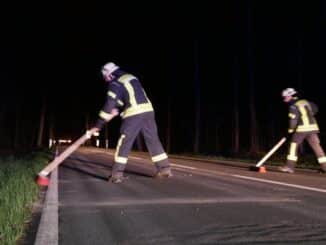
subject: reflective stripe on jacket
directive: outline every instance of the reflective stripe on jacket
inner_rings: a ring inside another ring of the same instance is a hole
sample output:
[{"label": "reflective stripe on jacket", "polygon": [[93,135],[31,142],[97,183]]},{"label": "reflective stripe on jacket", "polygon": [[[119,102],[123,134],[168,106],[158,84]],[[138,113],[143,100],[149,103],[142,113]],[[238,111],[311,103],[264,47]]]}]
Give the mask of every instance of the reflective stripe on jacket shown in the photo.
[{"label": "reflective stripe on jacket", "polygon": [[124,72],[119,69],[116,75],[116,79],[110,82],[109,81],[109,85],[106,102],[101,111],[99,115],[100,117],[106,113],[110,113],[113,108],[119,108],[122,113],[120,114],[122,118],[126,118],[130,116],[136,115],[147,112],[153,111],[153,107],[144,90],[141,84],[138,79],[134,76]]},{"label": "reflective stripe on jacket", "polygon": [[319,131],[319,128],[316,120],[314,116],[317,112],[318,109],[316,105],[312,102],[307,101],[308,100],[303,100],[298,100],[289,107],[289,127],[288,131],[291,132],[295,131],[298,132],[308,132]]}]

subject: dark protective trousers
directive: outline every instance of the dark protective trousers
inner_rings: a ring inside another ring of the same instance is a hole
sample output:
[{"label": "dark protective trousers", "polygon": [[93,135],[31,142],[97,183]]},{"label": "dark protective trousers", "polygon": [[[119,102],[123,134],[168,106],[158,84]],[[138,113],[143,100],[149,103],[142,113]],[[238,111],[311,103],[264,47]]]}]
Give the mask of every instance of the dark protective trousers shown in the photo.
[{"label": "dark protective trousers", "polygon": [[319,164],[322,164],[326,163],[326,159],[325,154],[320,144],[319,135],[315,132],[297,132],[299,133],[294,133],[291,140],[287,157],[287,165],[290,167],[294,167],[298,159],[298,148],[303,142],[305,140],[307,141],[313,150],[317,159]]},{"label": "dark protective trousers", "polygon": [[130,152],[137,136],[140,132],[143,135],[145,143],[152,160],[159,172],[161,169],[169,167],[169,163],[167,155],[164,150],[158,135],[157,124],[156,126],[155,116],[154,112],[147,112],[137,115],[128,117],[123,120],[121,125],[120,132],[120,137],[116,148],[115,157],[115,163],[112,171],[112,175],[117,175],[121,174],[124,170],[128,160],[128,155]]}]

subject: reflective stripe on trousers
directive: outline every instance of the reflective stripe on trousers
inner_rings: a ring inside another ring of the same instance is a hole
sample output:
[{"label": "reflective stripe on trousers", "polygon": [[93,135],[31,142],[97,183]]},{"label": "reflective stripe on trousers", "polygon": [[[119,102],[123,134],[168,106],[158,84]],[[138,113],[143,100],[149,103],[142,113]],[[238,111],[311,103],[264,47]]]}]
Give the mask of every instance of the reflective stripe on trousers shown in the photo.
[{"label": "reflective stripe on trousers", "polygon": [[317,133],[315,132],[297,132],[292,137],[287,158],[287,162],[294,163],[297,161],[298,157],[298,148],[302,143],[304,140],[308,140],[307,141],[314,152],[315,155],[319,163],[326,163],[326,159],[325,154],[322,147],[321,148],[319,137]]}]

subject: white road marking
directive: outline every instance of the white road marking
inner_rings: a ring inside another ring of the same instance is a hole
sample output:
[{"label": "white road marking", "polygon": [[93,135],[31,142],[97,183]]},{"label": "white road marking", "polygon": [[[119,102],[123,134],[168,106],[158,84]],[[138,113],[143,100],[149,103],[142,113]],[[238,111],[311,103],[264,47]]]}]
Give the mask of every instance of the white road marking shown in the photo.
[{"label": "white road marking", "polygon": [[250,177],[239,175],[231,175],[234,177],[245,179],[262,182],[267,183],[268,183],[285,186],[292,187],[300,189],[308,190],[313,191],[319,192],[326,193],[326,190],[324,189],[310,187],[299,185],[291,184],[283,182],[267,180],[258,178]]},{"label": "white road marking", "polygon": [[51,174],[50,183],[47,190],[46,197],[41,218],[37,233],[36,238],[34,245],[58,245],[58,174],[56,168]]},{"label": "white road marking", "polygon": [[136,157],[129,157],[132,159],[140,160],[144,160],[144,158]]},{"label": "white road marking", "polygon": [[326,193],[326,189],[317,188],[300,185],[292,184],[287,183],[283,182],[268,180],[259,178],[251,177],[240,175],[236,175],[232,174],[222,173],[215,171],[209,171],[192,167],[185,166],[177,164],[170,164],[178,168],[185,169],[195,170],[199,171],[203,173],[212,174],[226,175],[238,178],[247,179],[247,180],[256,181],[273,184],[278,185],[280,185],[294,188],[313,191],[324,193]]},{"label": "white road marking", "polygon": [[[223,173],[215,171],[209,171],[201,169],[199,169],[195,167],[191,167],[173,163],[170,163],[172,167],[175,167],[180,169],[189,170],[194,170],[199,171],[202,173],[210,174],[227,175],[232,176],[238,178],[246,179],[248,180],[262,182],[267,183],[284,186],[300,189],[314,191],[324,193],[326,193],[326,189],[317,188],[300,185],[291,184],[283,182],[275,181],[251,177],[240,175],[235,175]],[[136,157],[135,157],[131,157],[129,158],[140,159]]]},{"label": "white road marking", "polygon": [[172,166],[174,166],[180,168],[186,169],[197,170],[197,168],[193,167],[185,166],[177,164],[171,163],[169,164]]},{"label": "white road marking", "polygon": [[184,205],[205,204],[212,204],[235,203],[255,203],[259,202],[262,203],[297,202],[301,201],[296,199],[290,198],[258,198],[252,197],[220,198],[222,197],[214,198],[206,198],[190,197],[188,198],[167,198],[145,199],[131,199],[113,200],[105,202],[73,202],[62,204],[59,206],[69,207],[67,206],[79,207],[88,206],[86,207],[95,206],[125,206],[148,205],[171,205],[180,204]]}]

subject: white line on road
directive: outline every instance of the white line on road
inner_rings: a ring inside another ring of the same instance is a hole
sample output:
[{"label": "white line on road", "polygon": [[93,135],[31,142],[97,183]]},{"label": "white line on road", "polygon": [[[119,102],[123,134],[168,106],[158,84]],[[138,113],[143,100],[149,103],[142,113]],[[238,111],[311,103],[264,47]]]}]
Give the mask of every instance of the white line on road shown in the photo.
[{"label": "white line on road", "polygon": [[259,178],[249,177],[247,176],[230,174],[222,173],[215,171],[200,169],[194,167],[190,167],[177,164],[172,164],[170,165],[174,166],[178,168],[185,169],[195,170],[199,171],[203,173],[212,174],[227,175],[235,177],[249,180],[263,182],[278,185],[286,186],[295,188],[300,189],[314,191],[324,193],[326,193],[326,190],[324,189],[317,188],[304,186],[301,185],[291,184],[283,182],[268,180]]},{"label": "white line on road", "polygon": [[48,187],[47,193],[40,222],[36,236],[36,239],[34,245],[58,245],[58,179],[57,168],[51,174],[50,183]]},{"label": "white line on road", "polygon": [[[171,166],[182,169],[189,170],[194,170],[202,172],[200,173],[212,174],[227,175],[235,177],[249,180],[263,182],[278,185],[286,186],[295,188],[300,189],[314,191],[324,193],[326,193],[326,189],[322,189],[318,188],[310,187],[299,185],[291,184],[283,182],[275,181],[251,177],[239,175],[235,175],[223,173],[215,171],[209,171],[201,169],[199,169],[195,167],[191,167],[173,163],[169,163],[171,164]],[[132,158],[138,159],[139,158],[133,157],[129,157]]]},{"label": "white line on road", "polygon": [[197,168],[186,166],[181,165],[177,164],[170,163],[171,166],[173,166],[186,169],[197,170]]},{"label": "white line on road", "polygon": [[285,186],[292,187],[300,189],[308,190],[313,191],[319,192],[326,193],[326,190],[324,189],[310,187],[299,185],[292,184],[276,181],[267,180],[258,178],[250,177],[239,175],[231,175],[234,177],[245,179],[262,182],[268,183]]},{"label": "white line on road", "polygon": [[264,203],[262,202],[268,203],[272,203],[277,202],[275,203],[286,202],[300,202],[299,200],[291,198],[254,198],[250,197],[230,198],[220,198],[222,197],[214,198],[203,198],[191,197],[189,198],[168,198],[146,199],[139,200],[137,199],[113,200],[105,202],[98,202],[100,201],[92,202],[72,202],[59,205],[66,207],[81,207],[88,206],[86,207],[97,206],[119,206],[117,207],[125,206],[148,205],[171,205],[180,204],[184,205],[207,204],[232,203]]},{"label": "white line on road", "polygon": [[131,159],[142,160],[145,158],[135,157],[130,157]]}]

